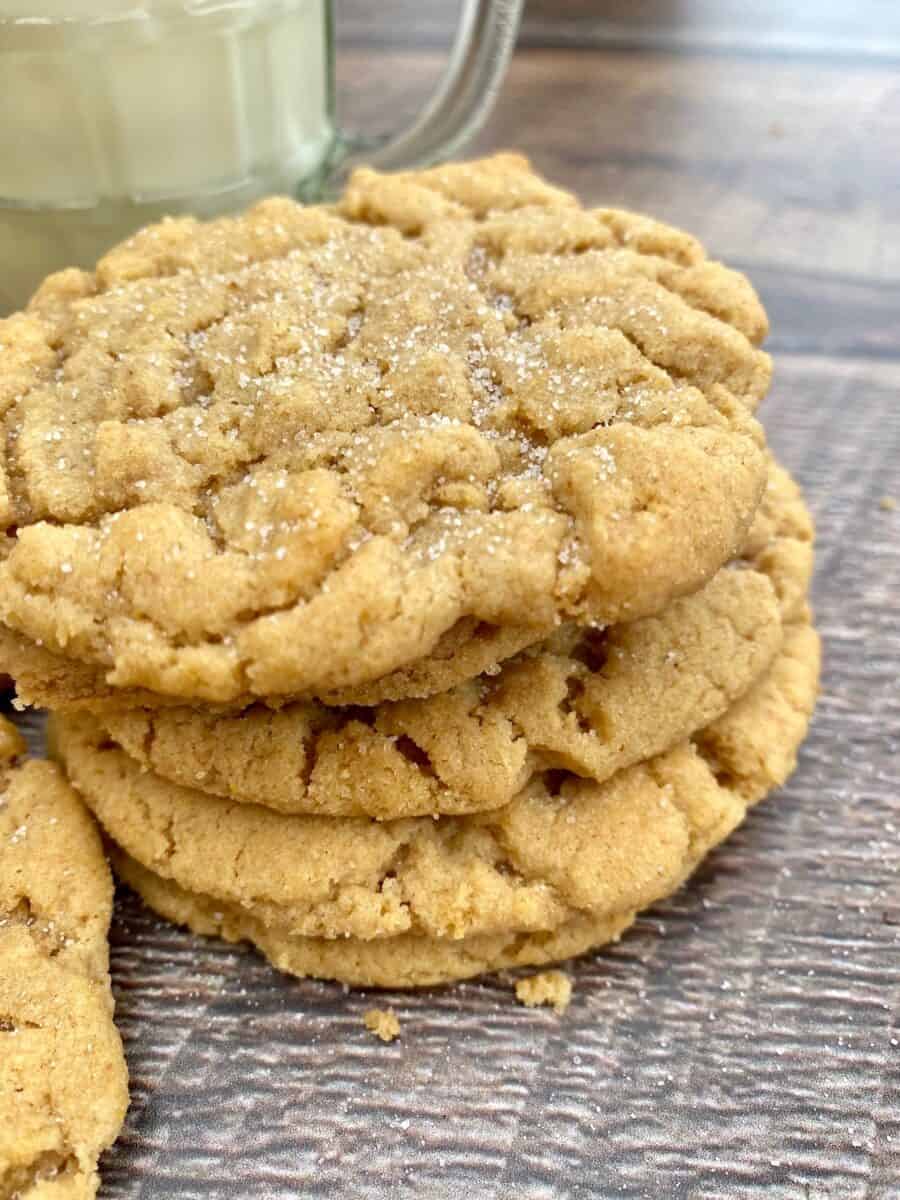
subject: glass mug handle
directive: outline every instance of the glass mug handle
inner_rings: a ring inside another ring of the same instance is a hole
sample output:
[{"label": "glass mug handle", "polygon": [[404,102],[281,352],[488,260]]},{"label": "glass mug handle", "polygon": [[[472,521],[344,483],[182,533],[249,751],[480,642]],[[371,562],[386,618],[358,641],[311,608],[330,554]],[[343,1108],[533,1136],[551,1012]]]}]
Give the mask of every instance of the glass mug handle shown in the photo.
[{"label": "glass mug handle", "polygon": [[521,15],[523,0],[463,0],[459,21],[447,66],[438,87],[423,111],[406,129],[374,139],[342,131],[330,162],[326,183],[328,190],[336,189],[353,166],[362,161],[381,170],[421,167],[453,154],[474,136],[491,110],[513,51]]}]

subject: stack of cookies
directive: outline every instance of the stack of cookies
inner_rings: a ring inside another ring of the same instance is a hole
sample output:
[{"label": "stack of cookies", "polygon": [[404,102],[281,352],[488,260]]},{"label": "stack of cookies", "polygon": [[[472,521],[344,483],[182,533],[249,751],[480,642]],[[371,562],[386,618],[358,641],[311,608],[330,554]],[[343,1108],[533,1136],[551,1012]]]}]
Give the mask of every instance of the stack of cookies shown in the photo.
[{"label": "stack of cookies", "polygon": [[336,206],[305,207],[270,199],[236,220],[162,222],[113,250],[94,271],[51,276],[26,311],[0,325],[0,385],[6,424],[2,501],[10,530],[0,571],[0,667],[15,677],[21,700],[53,708],[53,751],[106,834],[114,866],[155,910],[198,931],[252,942],[283,970],[362,984],[413,986],[565,958],[618,937],[641,909],[671,892],[791,769],[814,703],[819,653],[806,602],[812,555],[812,527],[797,487],[771,457],[753,410],[769,385],[765,314],[746,279],[714,262],[688,234],[618,210],[586,210],[511,154],[393,177],[359,170]]}]

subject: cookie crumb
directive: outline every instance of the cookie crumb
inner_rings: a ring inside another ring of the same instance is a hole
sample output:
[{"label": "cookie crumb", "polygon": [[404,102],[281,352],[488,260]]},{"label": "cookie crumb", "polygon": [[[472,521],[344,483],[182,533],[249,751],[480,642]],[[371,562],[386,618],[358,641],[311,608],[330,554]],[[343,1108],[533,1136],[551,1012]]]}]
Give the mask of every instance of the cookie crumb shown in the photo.
[{"label": "cookie crumb", "polygon": [[395,1013],[391,1010],[369,1009],[364,1015],[364,1025],[381,1040],[387,1043],[391,1042],[399,1036],[400,1030],[400,1023]]},{"label": "cookie crumb", "polygon": [[893,496],[885,495],[879,500],[879,507],[884,511],[895,511],[897,508],[897,501]]},{"label": "cookie crumb", "polygon": [[558,1015],[564,1013],[569,1005],[572,993],[572,984],[570,978],[560,970],[550,970],[518,980],[515,985],[516,999],[528,1008],[544,1005],[552,1006]]}]

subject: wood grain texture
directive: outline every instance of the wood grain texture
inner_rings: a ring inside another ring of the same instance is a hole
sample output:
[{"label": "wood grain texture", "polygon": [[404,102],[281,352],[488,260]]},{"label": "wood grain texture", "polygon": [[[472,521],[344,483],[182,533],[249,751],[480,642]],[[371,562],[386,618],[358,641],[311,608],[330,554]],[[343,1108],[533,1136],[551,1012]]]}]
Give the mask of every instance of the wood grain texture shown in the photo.
[{"label": "wood grain texture", "polygon": [[[363,994],[281,978],[251,952],[193,938],[153,920],[131,895],[120,896],[113,932],[113,975],[135,1096],[126,1131],[105,1162],[105,1200],[286,1200],[300,1197],[393,1200],[764,1197],[768,1200],[898,1200],[900,1182],[900,511],[880,508],[882,496],[900,497],[900,185],[896,168],[900,83],[866,44],[877,38],[877,9],[891,38],[897,9],[885,4],[815,6],[846,59],[839,67],[807,49],[791,58],[789,42],[803,22],[815,34],[813,5],[760,6],[781,49],[767,57],[748,6],[729,3],[566,4],[530,6],[531,30],[560,45],[564,21],[629,20],[637,49],[524,50],[478,149],[521,145],[556,178],[593,200],[644,208],[684,224],[752,274],[772,313],[777,382],[762,411],[775,451],[804,484],[819,527],[815,606],[825,642],[823,693],[810,740],[791,784],[757,811],[677,898],[646,915],[618,947],[574,965],[575,998],[566,1016],[516,1007],[510,983],[497,978],[412,996]],[[343,61],[360,115],[378,106],[387,125],[411,110],[441,66],[437,53],[359,52]],[[400,1014],[401,1040],[385,1047],[364,1030],[361,1016],[374,1002]],[[730,20],[733,38],[757,39],[761,53],[704,53]],[[373,7],[346,3],[363,41]]]},{"label": "wood grain texture", "polygon": [[[888,0],[866,0],[851,6],[840,0],[819,0],[818,4],[770,0],[650,0],[525,0],[520,42],[524,46],[558,46],[674,49],[690,53],[757,54],[860,59],[890,64],[900,61],[900,9]],[[338,26],[345,44],[353,46],[443,46],[452,38],[460,7],[459,0],[394,0],[388,7],[338,1]]]}]

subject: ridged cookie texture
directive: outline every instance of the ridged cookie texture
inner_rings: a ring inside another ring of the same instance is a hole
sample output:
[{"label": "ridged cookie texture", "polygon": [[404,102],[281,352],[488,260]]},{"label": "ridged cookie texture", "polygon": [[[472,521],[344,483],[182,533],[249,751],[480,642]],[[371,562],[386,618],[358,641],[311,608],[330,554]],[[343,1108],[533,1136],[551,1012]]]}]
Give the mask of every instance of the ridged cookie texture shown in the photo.
[{"label": "ridged cookie texture", "polygon": [[294,704],[275,712],[259,706],[231,717],[190,708],[109,711],[98,718],[105,731],[135,760],[167,780],[211,794],[290,812],[387,819],[428,814],[476,812],[504,806],[539,771],[557,766],[600,782],[624,767],[662,752],[722,714],[768,667],[783,641],[782,621],[794,618],[806,596],[812,550],[810,521],[794,481],[775,463],[743,557],[695,594],[672,602],[660,615],[603,630],[563,627],[554,637],[475,680],[428,699],[384,704],[375,709],[331,708],[318,704]]},{"label": "ridged cookie texture", "polygon": [[[815,702],[819,663],[819,640],[809,624],[801,620],[790,627],[782,652],[767,675],[724,716],[691,741],[641,767],[620,773],[630,781],[626,787],[564,783],[555,797],[545,790],[526,799],[519,814],[521,839],[511,836],[501,862],[508,887],[527,886],[527,873],[541,857],[548,890],[555,893],[562,874],[571,882],[577,873],[586,886],[580,897],[583,905],[549,928],[510,928],[472,934],[465,915],[480,903],[482,878],[456,871],[457,892],[441,895],[461,918],[457,927],[438,936],[409,932],[373,939],[298,936],[287,913],[279,926],[275,906],[222,899],[222,894],[176,883],[165,863],[151,871],[119,848],[113,862],[124,879],[160,914],[204,934],[252,942],[279,968],[294,975],[336,979],[353,985],[397,988],[437,984],[503,968],[539,965],[577,955],[619,938],[641,909],[677,889],[705,856],[742,821],[747,809],[783,783],[792,771]],[[465,846],[447,846],[448,853],[466,854]],[[512,862],[512,840],[524,856]],[[543,820],[533,820],[538,809],[544,809]],[[528,835],[538,835],[529,852]],[[630,804],[619,805],[628,791]]]},{"label": "ridged cookie texture", "polygon": [[23,1200],[86,1200],[96,1194],[98,1156],[113,1142],[123,1122],[128,1101],[126,1068],[120,1039],[113,1022],[113,1003],[109,981],[107,933],[112,909],[112,879],[94,822],[57,767],[45,762],[12,763],[25,747],[12,727],[5,722],[0,725],[0,754],[3,794],[0,804],[0,1195]]},{"label": "ridged cookie texture", "polygon": [[425,658],[461,623],[547,632],[561,620],[607,623],[650,615],[704,583],[741,549],[766,480],[762,432],[749,411],[768,385],[764,314],[745,279],[706,258],[688,235],[627,213],[584,209],[511,154],[478,162],[392,177],[361,170],[334,208],[268,199],[244,215],[203,224],[186,218],[148,227],[109,253],[92,273],[69,271],[49,278],[25,312],[0,323],[0,406],[6,430],[0,466],[0,511],[10,535],[0,563],[0,621],[39,647],[100,669],[108,685],[215,704],[361,687]]},{"label": "ridged cookie texture", "polygon": [[556,770],[537,776],[505,807],[491,812],[436,820],[426,817],[379,823],[364,819],[287,815],[186,790],[148,773],[106,739],[91,717],[72,716],[55,725],[55,748],[73,782],[112,839],[142,865],[186,890],[205,894],[293,937],[378,939],[407,934],[439,939],[464,939],[485,934],[549,932],[582,915],[614,914],[646,906],[676,886],[693,864],[697,839],[721,840],[742,817],[747,805],[785,774],[804,732],[815,696],[819,643],[809,623],[789,625],[783,647],[765,676],[720,719],[729,733],[720,735],[718,721],[666,753],[620,771],[600,785]]}]

